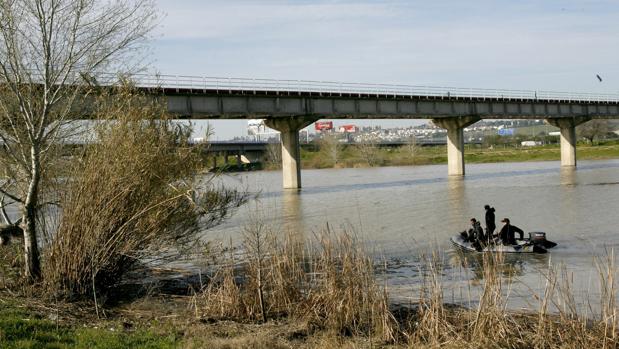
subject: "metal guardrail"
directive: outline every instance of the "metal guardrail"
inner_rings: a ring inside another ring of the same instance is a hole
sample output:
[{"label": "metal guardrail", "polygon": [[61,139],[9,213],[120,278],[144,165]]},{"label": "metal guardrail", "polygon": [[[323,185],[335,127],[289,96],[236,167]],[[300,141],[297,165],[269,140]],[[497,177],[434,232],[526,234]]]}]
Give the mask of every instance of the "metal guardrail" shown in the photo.
[{"label": "metal guardrail", "polygon": [[[201,77],[197,76],[135,74],[128,77],[139,87],[152,88],[181,89],[196,92],[214,91],[277,92],[287,94],[293,93],[344,94],[349,94],[403,97],[429,97],[475,99],[499,99],[557,101],[601,102],[619,102],[619,93],[611,94],[533,90],[494,89],[476,88],[468,88],[390,84],[353,83],[325,81],[297,80],[258,79],[223,77]],[[87,79],[89,83],[105,86],[117,84],[121,78],[117,74],[101,73],[96,74],[94,78],[75,73],[66,82]],[[25,81],[35,82],[41,80],[30,74]]]},{"label": "metal guardrail", "polygon": [[547,91],[499,89],[467,88],[406,85],[354,83],[323,81],[299,80],[257,79],[212,77],[204,77],[177,75],[154,75],[138,74],[132,76],[137,86],[149,88],[167,88],[188,90],[197,92],[211,90],[226,91],[271,92],[294,93],[345,94],[374,95],[388,95],[398,97],[426,97],[492,99],[490,98],[507,99],[524,99],[533,100],[611,102],[619,102],[619,94],[605,94]]}]

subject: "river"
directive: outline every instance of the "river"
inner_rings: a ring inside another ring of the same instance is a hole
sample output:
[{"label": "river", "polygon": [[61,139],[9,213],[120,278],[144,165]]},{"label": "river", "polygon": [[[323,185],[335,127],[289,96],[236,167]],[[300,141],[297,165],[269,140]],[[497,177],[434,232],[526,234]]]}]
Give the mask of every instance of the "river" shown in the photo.
[{"label": "river", "polygon": [[472,297],[468,290],[469,281],[479,277],[474,267],[463,267],[460,258],[449,243],[450,236],[467,228],[471,217],[483,220],[485,203],[495,207],[498,227],[502,217],[509,217],[512,223],[526,231],[543,231],[559,245],[548,254],[540,256],[520,256],[509,261],[516,274],[511,289],[512,307],[528,307],[532,293],[542,292],[545,282],[543,274],[548,264],[564,265],[571,276],[575,293],[584,296],[597,293],[597,273],[593,259],[604,255],[617,246],[619,215],[619,160],[580,161],[577,170],[561,169],[558,162],[544,162],[477,164],[468,165],[466,178],[448,178],[446,165],[349,169],[302,170],[303,189],[299,192],[281,190],[281,173],[277,171],[250,172],[223,176],[224,183],[260,194],[258,198],[239,210],[226,222],[208,232],[207,239],[237,240],[242,227],[259,218],[282,231],[290,230],[308,235],[325,227],[327,223],[336,229],[352,230],[364,240],[370,250],[388,262],[387,282],[393,298],[402,301],[413,300],[421,280],[419,256],[434,250],[438,251],[445,263],[443,277],[447,300],[456,303],[470,302]]}]

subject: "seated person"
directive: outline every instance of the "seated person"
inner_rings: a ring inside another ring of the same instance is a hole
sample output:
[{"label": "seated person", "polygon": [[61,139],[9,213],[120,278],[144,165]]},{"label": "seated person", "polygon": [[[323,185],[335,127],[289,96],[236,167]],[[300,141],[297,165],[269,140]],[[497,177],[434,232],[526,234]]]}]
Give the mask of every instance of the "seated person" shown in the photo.
[{"label": "seated person", "polygon": [[469,236],[473,238],[470,240],[474,240],[483,241],[484,239],[484,232],[479,221],[478,222],[475,218],[471,218],[470,222],[472,227],[469,230]]},{"label": "seated person", "polygon": [[499,236],[501,240],[503,245],[516,245],[515,232],[519,233],[520,239],[521,241],[524,236],[524,231],[519,228],[510,224],[510,220],[507,218],[505,218],[500,221],[504,224],[499,233]]}]

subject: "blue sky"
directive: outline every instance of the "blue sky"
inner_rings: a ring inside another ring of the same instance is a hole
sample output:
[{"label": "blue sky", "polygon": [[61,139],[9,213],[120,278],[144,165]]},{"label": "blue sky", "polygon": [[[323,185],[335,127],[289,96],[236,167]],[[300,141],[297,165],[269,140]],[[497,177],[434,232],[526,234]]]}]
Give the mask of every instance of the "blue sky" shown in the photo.
[{"label": "blue sky", "polygon": [[[206,76],[294,79],[445,86],[619,93],[619,1],[491,1],[487,0],[451,1],[382,1],[314,0],[282,1],[156,0],[163,15],[160,27],[156,30],[151,59],[153,68],[163,74]],[[216,137],[221,139],[244,133],[244,121],[215,123]],[[403,122],[380,121],[387,126]],[[596,73],[603,77],[603,82],[597,81]]]}]

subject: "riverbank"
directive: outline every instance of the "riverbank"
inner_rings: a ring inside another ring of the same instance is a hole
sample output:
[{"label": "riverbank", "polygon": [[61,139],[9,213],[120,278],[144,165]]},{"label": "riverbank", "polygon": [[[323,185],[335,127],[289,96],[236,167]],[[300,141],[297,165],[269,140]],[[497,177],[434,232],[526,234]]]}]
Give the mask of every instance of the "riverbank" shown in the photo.
[{"label": "riverbank", "polygon": [[[153,295],[125,304],[106,308],[98,318],[93,310],[95,305],[85,302],[78,304],[44,303],[39,300],[0,293],[0,347],[9,349],[18,348],[53,348],[57,349],[80,348],[147,348],[151,349],[186,348],[230,349],[235,348],[269,349],[276,348],[388,348],[393,349],[420,348],[613,348],[619,345],[616,312],[605,313],[606,321],[582,317],[569,309],[576,304],[569,302],[569,294],[540,298],[540,308],[520,311],[505,311],[507,299],[504,295],[509,285],[490,277],[486,282],[486,288],[477,307],[470,309],[443,303],[439,279],[429,278],[427,286],[420,295],[419,302],[408,307],[391,309],[393,336],[388,339],[371,332],[364,334],[339,333],[303,320],[286,317],[270,319],[265,322],[218,319],[199,316],[195,309],[196,298],[191,296]],[[550,282],[548,292],[569,292],[561,285]],[[567,301],[557,313],[549,314],[547,310],[562,301]]]},{"label": "riverbank", "polygon": [[[92,301],[60,302],[42,297],[26,296],[35,292],[35,288],[27,287],[18,291],[0,290],[0,348],[243,348],[443,348],[613,348],[619,346],[619,317],[615,300],[617,295],[615,262],[612,254],[596,259],[598,283],[603,291],[598,297],[589,295],[583,304],[572,288],[572,277],[560,266],[549,265],[547,270],[540,274],[546,281],[545,292],[535,296],[535,304],[528,309],[508,310],[510,290],[516,276],[502,254],[459,255],[462,263],[478,267],[478,276],[466,287],[480,289],[479,295],[472,298],[468,307],[447,303],[444,298],[448,292],[443,283],[443,257],[437,252],[422,257],[421,282],[406,306],[380,306],[390,295],[379,283],[386,271],[378,264],[369,264],[360,250],[351,248],[350,236],[344,235],[343,240],[326,242],[327,250],[309,264],[309,271],[294,268],[302,260],[289,248],[297,245],[279,245],[268,253],[262,269],[252,257],[240,260],[239,264],[223,267],[203,288],[181,294],[167,293],[159,287],[137,297],[123,298],[102,306]],[[309,285],[299,284],[300,280],[315,280]],[[327,258],[327,263],[317,269],[312,263],[322,263]],[[600,304],[600,309],[592,308],[592,304]],[[230,280],[245,280],[239,283]]]},{"label": "riverbank", "polygon": [[[304,169],[338,168],[355,168],[389,166],[406,166],[440,164],[447,164],[447,154],[444,147],[424,147],[411,145],[392,148],[386,148],[375,146],[343,146],[336,150],[316,149],[302,149],[301,153],[302,165]],[[554,144],[541,146],[531,147],[519,147],[507,145],[500,145],[492,147],[486,147],[471,145],[465,146],[465,163],[474,163],[524,162],[531,161],[560,161],[560,145]],[[578,144],[577,155],[579,160],[591,160],[614,159],[619,158],[619,142],[614,141],[594,145],[588,144]],[[264,169],[277,169],[281,165],[277,162],[267,162]]]},{"label": "riverbank", "polygon": [[143,299],[135,303],[106,310],[106,319],[97,318],[90,307],[80,308],[74,305],[48,305],[24,298],[12,299],[3,294],[4,300],[0,301],[0,347],[9,349],[16,348],[147,348],[155,349],[180,348],[211,348],[215,349],[248,348],[264,349],[279,348],[389,347],[403,347],[361,337],[338,337],[326,331],[315,331],[302,322],[288,319],[270,320],[265,323],[247,323],[223,320],[219,321],[198,318],[190,310],[193,298],[188,296],[160,296]]}]

